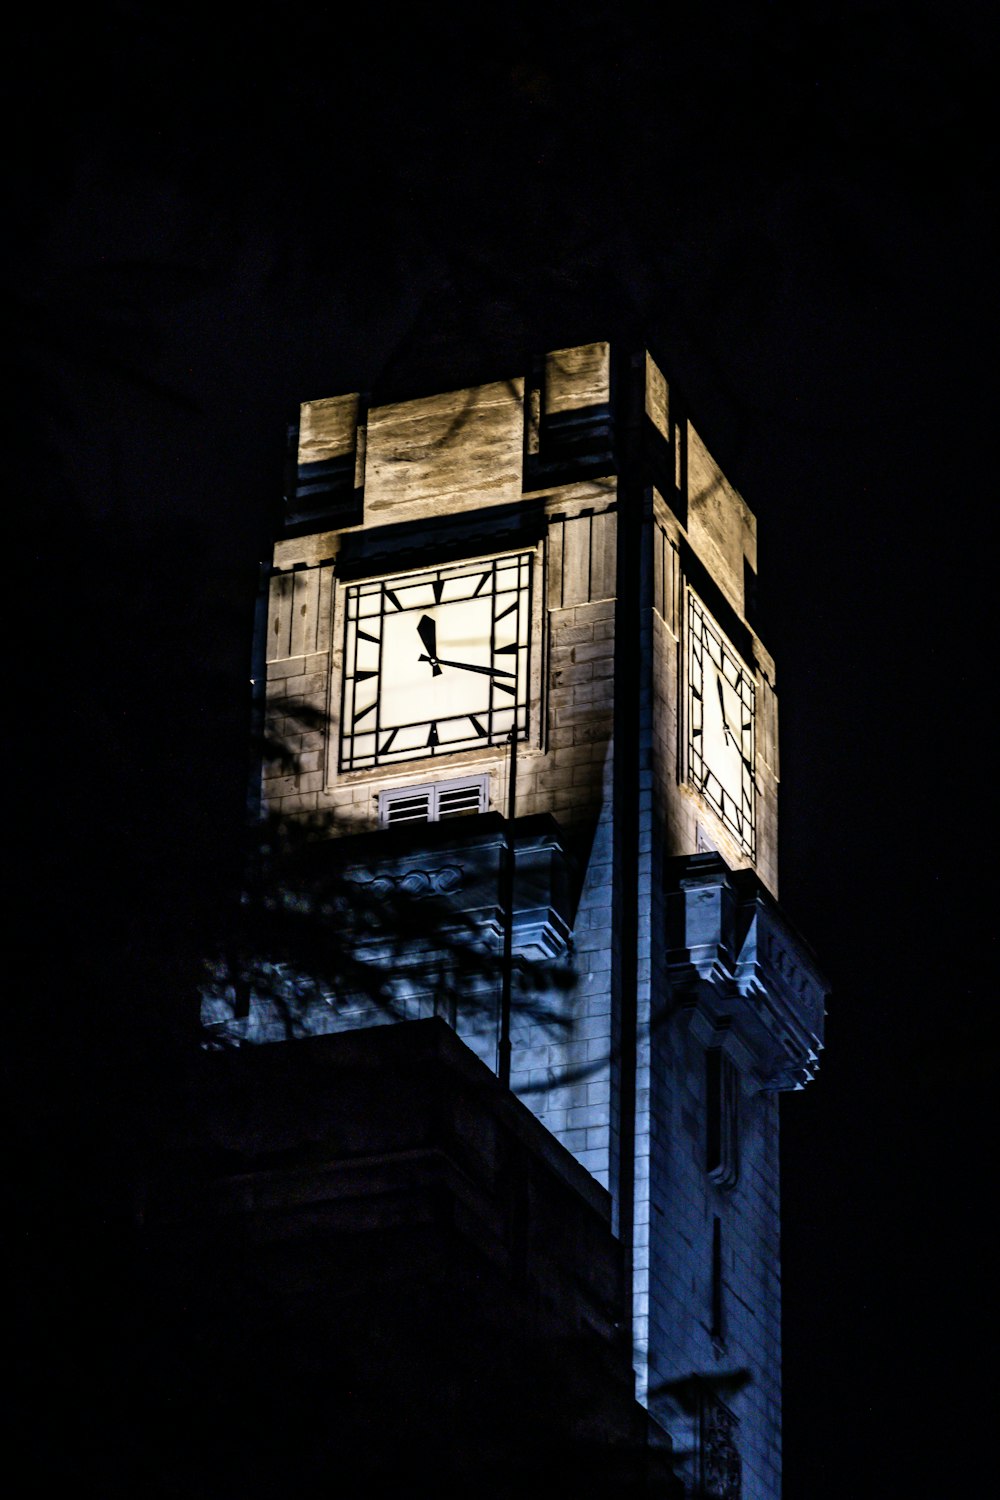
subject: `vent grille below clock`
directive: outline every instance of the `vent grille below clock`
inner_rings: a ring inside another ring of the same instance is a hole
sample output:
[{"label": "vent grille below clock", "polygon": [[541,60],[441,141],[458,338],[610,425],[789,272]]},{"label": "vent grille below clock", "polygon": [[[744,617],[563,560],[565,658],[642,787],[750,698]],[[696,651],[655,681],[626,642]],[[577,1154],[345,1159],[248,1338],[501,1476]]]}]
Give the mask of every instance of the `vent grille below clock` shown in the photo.
[{"label": "vent grille below clock", "polygon": [[481,785],[470,784],[459,786],[441,788],[438,797],[438,817],[442,819],[481,811],[483,802],[483,789]]},{"label": "vent grille below clock", "polygon": [[432,822],[487,811],[489,804],[487,774],[474,777],[395,789],[379,793],[379,825],[385,827],[414,822]]},{"label": "vent grille below clock", "polygon": [[427,792],[407,795],[397,794],[387,796],[384,813],[380,821],[388,826],[410,821],[431,821],[431,798]]}]

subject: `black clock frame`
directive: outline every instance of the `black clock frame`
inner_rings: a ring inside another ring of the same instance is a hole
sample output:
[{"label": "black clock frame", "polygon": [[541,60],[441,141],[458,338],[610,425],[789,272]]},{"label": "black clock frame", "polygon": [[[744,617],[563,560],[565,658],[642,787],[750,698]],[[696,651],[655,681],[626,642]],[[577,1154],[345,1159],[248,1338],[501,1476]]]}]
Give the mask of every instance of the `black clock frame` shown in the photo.
[{"label": "black clock frame", "polygon": [[[756,796],[755,763],[756,689],[751,672],[694,593],[689,589],[687,619],[687,774],[690,782],[733,835],[750,858],[756,858]],[[706,765],[698,740],[702,731],[695,726],[693,700],[697,698],[704,707],[705,657],[706,653],[736,693],[745,712],[740,721],[741,795],[739,805],[710,766]]]},{"label": "black clock frame", "polygon": [[[517,740],[527,740],[530,732],[530,650],[532,607],[532,553],[525,552],[486,560],[478,559],[391,578],[353,583],[346,587],[344,618],[344,663],[341,684],[339,769],[343,772],[372,769],[433,756],[453,755],[508,743],[511,730],[509,715],[512,708]],[[468,597],[491,596],[491,661],[500,649],[511,657],[515,670],[513,689],[496,676],[490,679],[487,705],[481,717],[468,712],[405,724],[381,725],[381,693],[377,691],[374,703],[354,714],[354,692],[357,682],[375,674],[381,683],[383,624],[388,613],[425,613],[426,602],[406,608],[398,596],[417,584],[430,586],[438,602],[446,580],[481,575],[479,584]],[[526,598],[525,629],[521,629],[522,611],[516,607],[514,646],[496,647],[496,625],[522,598]],[[365,619],[366,639],[378,645],[377,667],[359,672],[357,662],[361,619]],[[392,748],[400,732],[428,724],[427,743],[403,750]],[[473,733],[458,740],[441,740],[440,728],[468,719]],[[512,587],[498,588],[499,575],[513,564],[517,565],[517,583]],[[377,609],[361,615],[361,600],[376,595]],[[353,660],[349,649],[350,626],[355,625]],[[371,742],[371,748],[359,752],[358,741]],[[374,713],[374,720],[361,724]]]}]

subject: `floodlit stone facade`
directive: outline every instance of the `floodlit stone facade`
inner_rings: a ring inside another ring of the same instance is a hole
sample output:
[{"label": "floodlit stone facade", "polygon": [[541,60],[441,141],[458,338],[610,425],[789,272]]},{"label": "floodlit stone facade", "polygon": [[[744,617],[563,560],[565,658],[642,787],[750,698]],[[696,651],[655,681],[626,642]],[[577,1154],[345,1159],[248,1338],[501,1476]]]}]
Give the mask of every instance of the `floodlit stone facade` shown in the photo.
[{"label": "floodlit stone facade", "polygon": [[[520,958],[563,959],[575,982],[553,1002],[560,1024],[514,1005],[510,1086],[609,1194],[631,1281],[636,1394],[673,1442],[690,1491],[763,1500],[780,1495],[780,1315],[778,1093],[809,1081],[822,1045],[824,981],[777,907],[778,746],[775,665],[755,629],[756,519],[720,470],[653,359],[599,343],[550,353],[531,368],[474,388],[375,406],[355,394],[303,404],[286,531],[275,547],[262,649],[270,723],[298,755],[298,767],[264,776],[265,806],[288,816],[330,814],[329,833],[359,881],[436,882],[499,945],[505,920],[502,879],[511,770],[510,726],[516,726],[513,949]],[[490,1067],[497,1061],[496,1009],[456,1007],[454,1028]],[[385,1018],[364,1002],[320,1016],[317,1031],[371,1024]],[[218,1006],[206,1019],[267,1039],[266,1007],[237,1024]],[[436,1008],[432,989],[413,979],[413,1017]],[[295,716],[303,703],[323,717],[322,728]]]}]

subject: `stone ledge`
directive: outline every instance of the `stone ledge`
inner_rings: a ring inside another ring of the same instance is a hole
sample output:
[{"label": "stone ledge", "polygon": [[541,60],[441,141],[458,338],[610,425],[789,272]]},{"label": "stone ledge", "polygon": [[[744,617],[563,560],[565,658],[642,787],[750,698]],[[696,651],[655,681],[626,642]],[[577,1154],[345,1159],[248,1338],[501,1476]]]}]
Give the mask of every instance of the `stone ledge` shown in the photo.
[{"label": "stone ledge", "polygon": [[765,1089],[796,1090],[814,1077],[823,1041],[827,985],[806,942],[795,931],[751,870],[731,871],[717,853],[669,859],[665,868],[667,948],[665,960],[673,994],[691,1013],[692,1028],[705,1044],[725,1045]]}]

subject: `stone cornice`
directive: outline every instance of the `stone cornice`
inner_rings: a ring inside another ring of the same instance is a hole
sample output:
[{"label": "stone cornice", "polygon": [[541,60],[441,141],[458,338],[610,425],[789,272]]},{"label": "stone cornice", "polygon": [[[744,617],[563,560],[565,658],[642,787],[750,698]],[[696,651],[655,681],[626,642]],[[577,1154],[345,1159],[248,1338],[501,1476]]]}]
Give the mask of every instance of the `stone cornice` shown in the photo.
[{"label": "stone cornice", "polygon": [[[507,826],[498,814],[491,813],[331,841],[325,852],[343,867],[347,879],[382,896],[397,890],[410,897],[434,896],[447,898],[455,911],[475,920],[482,932],[501,942],[504,916],[499,904],[500,871],[507,840]],[[515,835],[514,951],[519,957],[535,961],[560,959],[569,951],[572,935],[572,896],[575,878],[560,826],[547,814],[517,819]]]},{"label": "stone cornice", "polygon": [[669,860],[665,874],[667,905],[667,966],[673,998],[692,1012],[692,1027],[706,1040],[722,1037],[764,1090],[801,1089],[815,1074],[823,1041],[827,985],[808,947],[751,871],[731,871],[717,854]]}]

